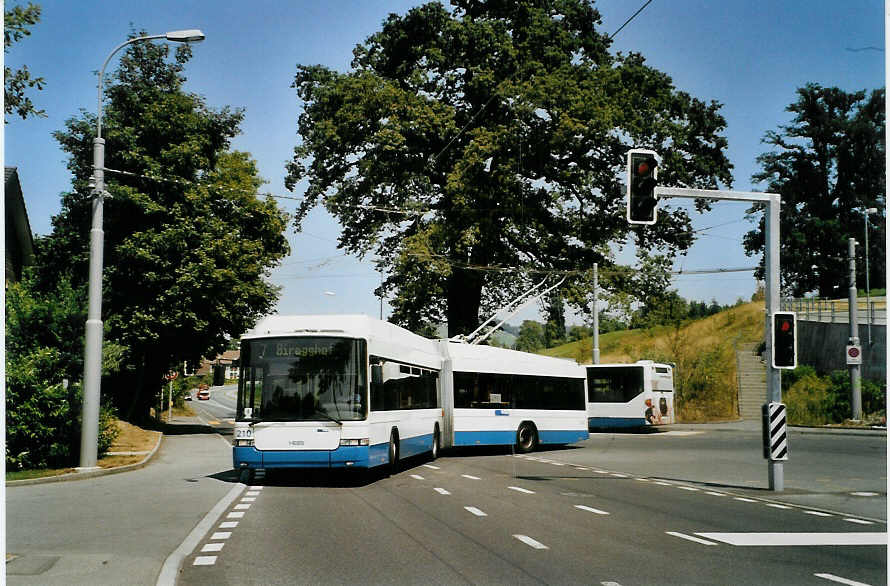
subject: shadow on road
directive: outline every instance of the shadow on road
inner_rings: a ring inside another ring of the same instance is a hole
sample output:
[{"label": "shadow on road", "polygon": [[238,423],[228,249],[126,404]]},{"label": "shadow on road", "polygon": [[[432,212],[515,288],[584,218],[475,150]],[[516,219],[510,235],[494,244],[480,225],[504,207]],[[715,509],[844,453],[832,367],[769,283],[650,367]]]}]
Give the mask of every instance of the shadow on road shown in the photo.
[{"label": "shadow on road", "polygon": [[169,423],[171,424],[163,424],[157,428],[168,436],[190,435],[205,434],[216,434],[220,431],[208,425],[204,424],[195,424],[191,423],[185,424]]}]

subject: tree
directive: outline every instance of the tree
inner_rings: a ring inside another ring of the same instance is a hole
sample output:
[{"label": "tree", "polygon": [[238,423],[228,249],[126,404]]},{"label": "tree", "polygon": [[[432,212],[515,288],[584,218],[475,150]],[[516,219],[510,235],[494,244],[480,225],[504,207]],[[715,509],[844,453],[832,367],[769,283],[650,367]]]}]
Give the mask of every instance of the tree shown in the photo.
[{"label": "tree", "polygon": [[[283,234],[288,219],[271,199],[261,200],[255,195],[262,181],[249,154],[228,151],[231,138],[238,133],[243,112],[209,108],[200,96],[184,92],[182,70],[191,53],[188,46],[179,47],[172,62],[168,60],[169,46],[140,43],[130,45],[105,92],[106,105],[103,132],[106,143],[106,168],[125,170],[133,175],[107,174],[109,198],[104,205],[105,257],[103,304],[106,338],[124,347],[124,369],[103,385],[104,392],[114,392],[125,417],[144,418],[165,372],[186,360],[196,362],[204,355],[214,355],[226,348],[227,338],[237,338],[272,308],[279,292],[267,279],[270,270],[289,250]],[[70,157],[68,165],[73,175],[73,191],[63,196],[61,213],[53,219],[53,233],[36,243],[44,288],[61,275],[69,275],[74,284],[84,284],[87,272],[90,213],[90,180],[95,117],[84,112],[54,135]]]},{"label": "tree", "polygon": [[[45,82],[43,77],[32,77],[26,65],[16,71],[4,65],[5,93],[5,115],[15,113],[25,120],[29,116],[45,116],[45,112],[36,108],[31,100],[25,93],[29,88],[43,89]],[[26,7],[16,6],[4,10],[4,51],[7,55],[11,45],[26,36],[30,35],[29,27],[40,21],[41,7],[29,2]]]},{"label": "tree", "polygon": [[544,327],[541,323],[531,320],[525,320],[521,323],[519,334],[514,345],[516,350],[528,352],[536,352],[545,347],[545,340]]},{"label": "tree", "polygon": [[549,348],[560,344],[564,342],[566,338],[565,307],[562,297],[558,292],[555,291],[550,294],[547,306],[547,320],[544,327],[545,342],[545,346]]},{"label": "tree", "polygon": [[[380,31],[355,48],[351,72],[339,73],[320,66],[298,66],[294,85],[304,108],[297,125],[302,141],[288,166],[286,184],[291,190],[303,179],[309,183],[295,219],[297,230],[312,207],[323,204],[343,225],[338,246],[359,257],[375,254],[377,268],[387,276],[376,293],[389,293],[395,321],[407,326],[447,320],[450,336],[474,330],[481,312],[488,314],[531,284],[535,271],[578,271],[598,262],[603,269],[615,263],[607,243],[627,240],[622,178],[628,147],[649,147],[663,154],[660,176],[666,184],[709,188],[731,183],[719,103],[705,103],[675,89],[668,76],[646,65],[641,54],[609,54],[610,37],[596,29],[601,17],[587,0],[493,2],[454,0],[451,14],[436,1],[387,18]],[[685,249],[693,242],[687,213],[665,207],[657,228],[633,228],[640,252],[663,247],[671,253]],[[586,305],[581,295],[566,299],[573,306]]]},{"label": "tree", "polygon": [[[782,287],[785,292],[797,296],[815,290],[823,297],[831,296],[836,285],[846,286],[848,273],[847,254],[847,238],[864,239],[864,210],[875,206],[879,212],[870,219],[870,282],[879,283],[885,280],[886,251],[884,246],[885,190],[884,90],[846,92],[837,88],[827,88],[811,83],[797,90],[798,99],[787,108],[794,116],[791,124],[766,133],[763,142],[777,149],[761,154],[757,159],[761,169],[751,180],[766,183],[767,191],[781,194],[780,244]],[[758,225],[743,238],[747,255],[761,254],[765,247],[763,206],[755,206],[749,209],[749,218]],[[865,285],[864,254],[859,253],[861,267],[856,271],[861,286]],[[762,280],[764,272],[762,261],[755,277]]]}]

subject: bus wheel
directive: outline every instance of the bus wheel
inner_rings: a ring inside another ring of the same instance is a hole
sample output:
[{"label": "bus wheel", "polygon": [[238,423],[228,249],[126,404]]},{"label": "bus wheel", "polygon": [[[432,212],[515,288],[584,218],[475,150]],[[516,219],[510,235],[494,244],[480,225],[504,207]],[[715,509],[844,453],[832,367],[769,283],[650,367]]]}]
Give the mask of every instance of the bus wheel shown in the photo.
[{"label": "bus wheel", "polygon": [[430,459],[432,460],[436,460],[438,456],[440,444],[440,434],[438,424],[434,426],[433,440]]},{"label": "bus wheel", "polygon": [[397,431],[393,430],[391,433],[389,448],[389,471],[390,475],[398,473],[399,465],[399,443]]},{"label": "bus wheel", "polygon": [[529,422],[523,422],[520,426],[517,432],[517,439],[516,443],[518,452],[523,453],[527,453],[532,451],[537,447],[538,441],[537,431],[533,423]]},{"label": "bus wheel", "polygon": [[254,476],[253,470],[248,468],[240,469],[239,478],[239,482],[246,484],[252,484]]}]

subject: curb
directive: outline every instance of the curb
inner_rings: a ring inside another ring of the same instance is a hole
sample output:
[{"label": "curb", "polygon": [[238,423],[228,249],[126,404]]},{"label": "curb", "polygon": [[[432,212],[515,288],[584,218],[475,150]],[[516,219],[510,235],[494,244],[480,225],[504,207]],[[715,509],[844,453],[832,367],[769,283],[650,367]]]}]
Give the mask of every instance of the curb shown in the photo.
[{"label": "curb", "polygon": [[137,463],[111,468],[77,472],[39,478],[10,481],[6,481],[6,486],[9,487],[71,481],[86,479],[131,471],[145,467],[156,454],[160,447],[165,434],[161,433],[154,448],[150,451],[144,459]]}]

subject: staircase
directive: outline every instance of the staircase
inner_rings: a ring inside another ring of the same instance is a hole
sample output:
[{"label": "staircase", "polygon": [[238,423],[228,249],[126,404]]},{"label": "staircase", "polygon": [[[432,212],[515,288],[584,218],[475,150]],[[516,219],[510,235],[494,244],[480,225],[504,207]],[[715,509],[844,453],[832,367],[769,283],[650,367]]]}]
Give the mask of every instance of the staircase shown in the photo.
[{"label": "staircase", "polygon": [[761,407],[766,400],[766,367],[759,355],[753,354],[758,345],[757,343],[740,346],[736,353],[737,361],[737,372],[739,387],[739,414],[742,419],[759,419],[761,415]]}]

